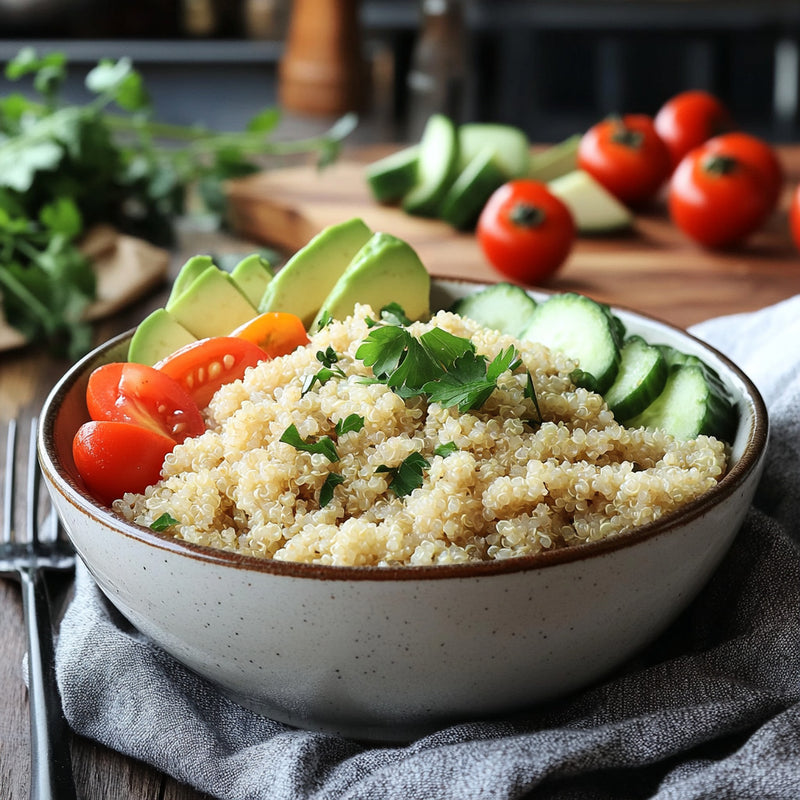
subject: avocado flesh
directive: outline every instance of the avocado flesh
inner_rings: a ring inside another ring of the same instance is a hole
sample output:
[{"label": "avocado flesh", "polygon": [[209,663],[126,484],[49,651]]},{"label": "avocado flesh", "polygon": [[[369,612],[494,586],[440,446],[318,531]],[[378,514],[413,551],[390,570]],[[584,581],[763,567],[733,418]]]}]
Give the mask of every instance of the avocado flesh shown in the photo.
[{"label": "avocado flesh", "polygon": [[233,330],[256,316],[258,312],[236,285],[229,274],[215,268],[201,273],[168,309],[174,318],[198,339],[208,337],[229,335]]},{"label": "avocado flesh", "polygon": [[577,169],[577,152],[581,136],[576,134],[546,149],[531,156],[527,177],[534,180],[548,182]]},{"label": "avocado flesh", "polygon": [[165,307],[169,309],[183,292],[205,271],[216,266],[215,265],[211,256],[205,255],[195,255],[187,260],[180,269],[174,281],[168,298]]},{"label": "avocado flesh", "polygon": [[430,276],[414,249],[405,242],[389,234],[376,232],[357,254],[322,304],[309,330],[316,330],[320,321],[326,314],[336,319],[344,319],[352,314],[357,303],[370,306],[375,313],[391,303],[398,303],[411,320],[421,319],[429,315],[430,295]]},{"label": "avocado flesh", "polygon": [[233,281],[256,309],[267,287],[273,276],[269,262],[258,254],[254,253],[246,257],[235,266],[231,273]]},{"label": "avocado flesh", "polygon": [[301,318],[305,326],[309,328],[323,303],[356,254],[369,240],[372,232],[360,218],[355,218],[326,228],[293,256],[268,284],[258,306],[258,312],[277,311],[290,312]]},{"label": "avocado flesh", "polygon": [[137,327],[129,343],[128,356],[128,361],[152,366],[162,359],[184,346],[197,341],[197,337],[192,334],[174,318],[170,312],[163,308],[159,308],[150,313]]}]

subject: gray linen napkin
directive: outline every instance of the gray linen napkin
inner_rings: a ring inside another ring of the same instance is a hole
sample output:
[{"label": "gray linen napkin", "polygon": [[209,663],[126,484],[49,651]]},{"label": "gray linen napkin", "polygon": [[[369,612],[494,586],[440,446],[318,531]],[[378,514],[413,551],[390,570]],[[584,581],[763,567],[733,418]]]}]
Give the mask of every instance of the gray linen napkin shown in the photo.
[{"label": "gray linen napkin", "polygon": [[518,718],[456,725],[403,746],[375,747],[329,735],[295,730],[238,707],[139,635],[105,600],[83,568],[78,571],[76,593],[64,620],[57,650],[58,676],[67,718],[76,732],[148,763],[214,797],[226,800],[260,799],[400,798],[404,800],[502,798],[569,798],[584,800],[690,799],[800,798],[800,413],[800,296],[766,310],[702,323],[693,331],[733,358],[760,387],[771,413],[772,432],[766,472],[745,524],[725,560],[695,602],[661,638],[606,681]]}]

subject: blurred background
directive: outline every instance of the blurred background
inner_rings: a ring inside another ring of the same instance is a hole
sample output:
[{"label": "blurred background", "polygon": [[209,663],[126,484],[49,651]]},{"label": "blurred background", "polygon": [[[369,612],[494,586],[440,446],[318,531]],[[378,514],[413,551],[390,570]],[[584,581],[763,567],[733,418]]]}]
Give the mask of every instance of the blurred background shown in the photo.
[{"label": "blurred background", "polygon": [[72,94],[80,94],[83,75],[100,58],[130,56],[145,78],[161,120],[236,130],[244,126],[255,109],[281,103],[296,122],[322,120],[354,107],[363,113],[356,139],[402,141],[418,138],[421,122],[431,111],[445,111],[458,120],[503,121],[523,128],[534,142],[552,142],[585,129],[607,113],[634,111],[654,113],[669,96],[685,88],[706,88],[722,98],[743,128],[775,142],[797,140],[800,121],[798,94],[800,3],[795,0],[627,0],[619,3],[594,0],[299,0],[31,0],[0,0],[0,60],[7,61],[24,45],[65,52],[76,74]]}]

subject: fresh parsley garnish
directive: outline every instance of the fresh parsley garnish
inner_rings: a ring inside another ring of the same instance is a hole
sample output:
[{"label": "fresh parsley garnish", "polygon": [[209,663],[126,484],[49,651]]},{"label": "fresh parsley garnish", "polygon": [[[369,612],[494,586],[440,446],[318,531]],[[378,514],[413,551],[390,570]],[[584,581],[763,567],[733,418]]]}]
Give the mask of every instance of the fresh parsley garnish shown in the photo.
[{"label": "fresh parsley garnish", "polygon": [[280,438],[281,442],[289,444],[298,450],[308,452],[314,454],[323,454],[330,462],[337,462],[339,458],[334,442],[327,436],[323,436],[315,441],[305,440],[300,436],[295,424],[291,424],[284,432]]},{"label": "fresh parsley garnish", "polygon": [[166,511],[150,524],[150,528],[157,532],[162,532],[172,526],[179,524],[178,520],[173,517]]},{"label": "fresh parsley garnish", "polygon": [[403,308],[397,302],[393,302],[381,308],[380,313],[381,320],[386,324],[405,326],[410,324],[411,320],[407,317]]},{"label": "fresh parsley garnish", "polygon": [[458,451],[458,446],[453,442],[448,442],[439,445],[435,448],[434,453],[444,458]]},{"label": "fresh parsley garnish", "polygon": [[324,351],[317,351],[316,356],[317,360],[323,364],[323,368],[313,375],[306,376],[303,382],[301,393],[303,396],[310,391],[316,383],[323,384],[334,377],[346,377],[344,371],[339,367],[335,366],[339,360],[338,354],[330,346]]},{"label": "fresh parsley garnish", "polygon": [[316,329],[321,330],[323,329],[333,322],[333,318],[330,313],[327,309],[323,309],[320,313],[320,317],[317,323]]},{"label": "fresh parsley garnish", "polygon": [[319,504],[321,508],[327,506],[333,498],[334,488],[344,482],[344,477],[338,473],[330,472],[327,476],[320,490],[319,497]]},{"label": "fresh parsley garnish", "polygon": [[430,464],[419,452],[413,452],[396,467],[389,467],[383,464],[377,468],[376,472],[390,474],[389,488],[399,497],[407,496],[416,488],[422,487],[424,470],[428,469]]},{"label": "fresh parsley garnish", "polygon": [[354,413],[338,421],[335,426],[335,429],[337,436],[341,436],[346,433],[351,431],[356,432],[361,430],[364,426],[364,417]]}]

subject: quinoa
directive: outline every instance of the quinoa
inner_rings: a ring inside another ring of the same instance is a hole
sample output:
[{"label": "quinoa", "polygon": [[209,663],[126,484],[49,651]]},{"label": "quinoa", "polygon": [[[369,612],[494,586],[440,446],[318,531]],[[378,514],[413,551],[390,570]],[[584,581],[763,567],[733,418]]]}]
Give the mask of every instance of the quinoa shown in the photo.
[{"label": "quinoa", "polygon": [[[515,340],[450,312],[438,312],[429,322],[410,325],[410,332],[417,336],[435,326],[470,340],[489,360],[513,344],[532,378],[541,419],[534,422],[524,374],[505,372],[485,404],[465,413],[418,396],[405,400],[384,384],[364,381],[373,374],[354,354],[370,330],[371,308],[359,305],[351,318],[326,325],[304,348],[249,369],[243,379],[221,387],[206,410],[207,432],[176,446],[163,465],[161,480],[141,494],[127,494],[112,506],[128,519],[147,527],[166,513],[177,522],[167,530],[178,539],[261,558],[332,565],[425,565],[505,559],[605,539],[661,517],[711,489],[726,471],[725,444],[707,435],[683,442],[660,430],[628,429],[618,423],[600,395],[574,385],[570,378],[576,362],[537,343]],[[392,471],[417,452],[428,462],[419,487],[400,497],[391,487]],[[337,462],[279,440],[291,424],[307,442],[327,436],[336,444]],[[304,392],[304,383],[321,370],[317,353],[330,347],[339,357],[336,367],[344,372]],[[336,425],[353,413],[364,417],[363,427],[337,435]],[[331,472],[340,477],[328,503],[321,505],[320,494]]]}]

